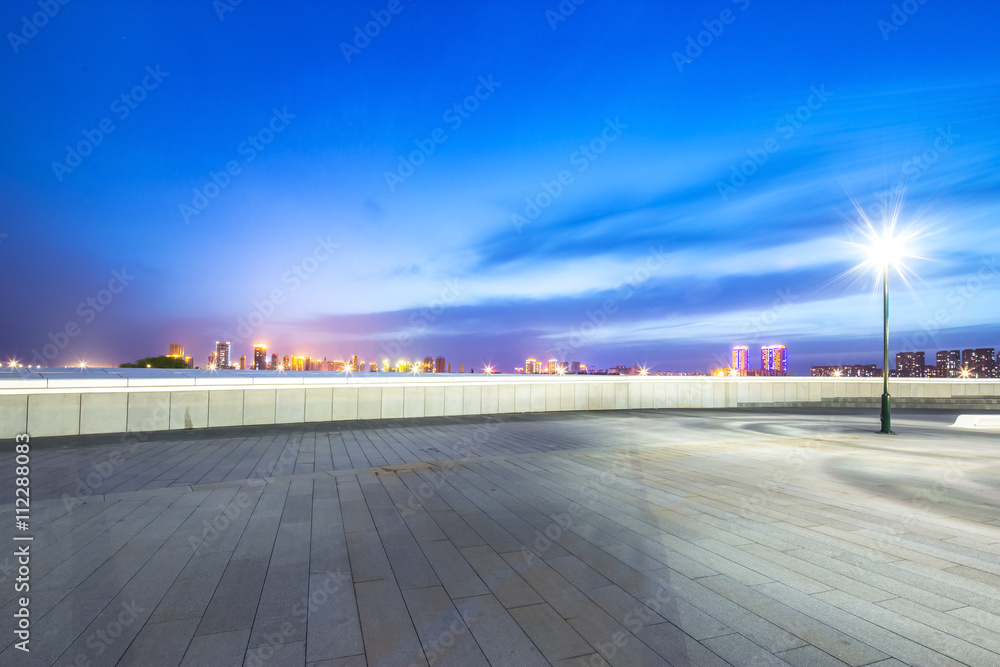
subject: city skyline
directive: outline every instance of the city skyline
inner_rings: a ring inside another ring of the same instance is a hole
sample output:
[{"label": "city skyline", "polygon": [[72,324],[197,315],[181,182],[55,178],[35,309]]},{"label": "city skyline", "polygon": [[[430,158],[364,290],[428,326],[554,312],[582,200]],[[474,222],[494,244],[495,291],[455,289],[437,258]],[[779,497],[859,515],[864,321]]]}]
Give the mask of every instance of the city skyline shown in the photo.
[{"label": "city skyline", "polygon": [[1000,13],[993,3],[971,2],[957,8],[928,2],[896,26],[891,3],[867,0],[844,7],[739,1],[670,7],[646,2],[624,8],[586,2],[567,16],[533,3],[509,3],[483,12],[407,3],[377,35],[360,40],[356,30],[374,19],[365,2],[279,8],[244,2],[219,15],[210,3],[181,2],[169,7],[67,6],[29,37],[21,36],[21,13],[7,15],[10,66],[3,68],[8,158],[0,167],[0,201],[8,215],[0,235],[10,310],[18,319],[0,335],[0,360],[42,358],[53,365],[134,361],[180,338],[200,354],[223,336],[243,353],[256,340],[271,340],[279,349],[324,350],[328,357],[410,356],[437,349],[476,365],[521,366],[528,354],[613,366],[712,369],[719,351],[741,341],[757,346],[779,340],[794,350],[789,369],[804,376],[812,365],[879,361],[880,332],[871,276],[841,279],[858,261],[851,246],[862,211],[879,225],[885,211],[899,209],[901,224],[926,226],[912,291],[894,287],[890,344],[898,350],[997,344],[1000,153],[995,100],[1000,89],[990,27]]}]

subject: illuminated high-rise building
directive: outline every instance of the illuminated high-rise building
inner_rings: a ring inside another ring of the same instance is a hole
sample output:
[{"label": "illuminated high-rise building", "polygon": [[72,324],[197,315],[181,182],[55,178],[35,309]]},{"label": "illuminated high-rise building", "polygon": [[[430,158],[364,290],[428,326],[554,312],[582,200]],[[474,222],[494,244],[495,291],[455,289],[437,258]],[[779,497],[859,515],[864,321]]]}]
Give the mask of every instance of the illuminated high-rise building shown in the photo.
[{"label": "illuminated high-rise building", "polygon": [[548,361],[547,369],[546,369],[549,374],[555,374],[558,360],[554,358]]},{"label": "illuminated high-rise building", "polygon": [[731,367],[738,375],[746,376],[749,369],[749,347],[744,345],[742,346],[734,346],[732,349],[732,363]]},{"label": "illuminated high-rise building", "polygon": [[921,351],[917,352],[900,352],[896,354],[896,369],[897,377],[924,377],[925,373],[925,352]]},{"label": "illuminated high-rise building", "polygon": [[428,356],[423,359],[422,366],[422,372],[429,373],[433,372],[434,368],[434,361],[433,357]]},{"label": "illuminated high-rise building", "polygon": [[216,346],[216,357],[215,364],[217,369],[229,369],[231,365],[230,353],[231,355],[231,343],[227,341],[223,342],[217,341]]},{"label": "illuminated high-rise building", "polygon": [[766,373],[781,374],[787,374],[788,366],[787,348],[783,345],[769,345],[761,348],[761,370]]},{"label": "illuminated high-rise building", "polygon": [[356,373],[359,369],[359,360],[358,355],[352,355],[350,361],[350,370]]},{"label": "illuminated high-rise building", "polygon": [[996,350],[993,348],[982,348],[978,349],[967,349],[962,351],[962,371],[967,372],[971,377],[980,378],[993,378],[997,377],[997,367]]},{"label": "illuminated high-rise building", "polygon": [[533,374],[537,372],[536,367],[538,364],[537,360],[533,358],[528,358],[525,363],[525,374]]},{"label": "illuminated high-rise building", "polygon": [[290,357],[287,355],[283,355],[282,360],[282,368],[286,370],[291,370]]},{"label": "illuminated high-rise building", "polygon": [[446,373],[446,359],[442,356],[438,356],[435,360],[434,373]]},{"label": "illuminated high-rise building", "polygon": [[254,355],[253,370],[266,370],[267,366],[267,347],[263,344],[256,344],[253,349]]},{"label": "illuminated high-rise building", "polygon": [[183,358],[185,357],[183,345],[175,343],[171,343],[169,346],[169,352],[167,356],[179,358]]},{"label": "illuminated high-rise building", "polygon": [[958,377],[961,371],[962,362],[960,350],[943,350],[936,353],[937,376],[943,378]]},{"label": "illuminated high-rise building", "polygon": [[373,361],[371,361],[369,367],[369,372],[373,373],[378,372],[378,366],[377,362]]}]

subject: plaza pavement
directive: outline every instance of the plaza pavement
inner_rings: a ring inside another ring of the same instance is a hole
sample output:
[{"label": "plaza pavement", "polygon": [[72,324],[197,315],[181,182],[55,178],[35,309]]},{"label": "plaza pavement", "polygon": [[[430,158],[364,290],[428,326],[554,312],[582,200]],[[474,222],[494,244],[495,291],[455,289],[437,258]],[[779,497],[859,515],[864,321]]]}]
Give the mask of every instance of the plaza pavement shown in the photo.
[{"label": "plaza pavement", "polygon": [[[31,653],[14,649],[14,542],[0,552],[0,664],[7,665],[540,665],[672,665],[797,666],[1000,665],[1000,434],[948,428],[955,413],[897,413],[895,437],[876,436],[877,415],[850,411],[669,411],[542,414],[332,423],[39,440],[31,442]],[[0,523],[14,534],[12,442],[2,450]]]}]

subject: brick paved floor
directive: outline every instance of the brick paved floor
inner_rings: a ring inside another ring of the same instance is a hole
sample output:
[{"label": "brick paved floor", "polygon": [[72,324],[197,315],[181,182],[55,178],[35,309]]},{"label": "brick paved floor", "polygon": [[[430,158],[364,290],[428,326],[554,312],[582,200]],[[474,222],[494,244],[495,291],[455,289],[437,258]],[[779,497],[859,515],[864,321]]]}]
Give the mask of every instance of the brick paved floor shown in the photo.
[{"label": "brick paved floor", "polygon": [[[335,423],[150,434],[143,438],[93,437],[32,442],[31,654],[16,651],[11,643],[15,608],[13,547],[0,551],[0,617],[5,625],[0,662],[5,665],[629,665],[879,665],[1000,665],[1000,434],[949,429],[954,413],[900,413],[894,423],[901,436],[876,436],[877,415],[843,411],[637,411]],[[9,492],[0,508],[0,525],[13,526],[13,454],[4,446],[0,476]]]}]

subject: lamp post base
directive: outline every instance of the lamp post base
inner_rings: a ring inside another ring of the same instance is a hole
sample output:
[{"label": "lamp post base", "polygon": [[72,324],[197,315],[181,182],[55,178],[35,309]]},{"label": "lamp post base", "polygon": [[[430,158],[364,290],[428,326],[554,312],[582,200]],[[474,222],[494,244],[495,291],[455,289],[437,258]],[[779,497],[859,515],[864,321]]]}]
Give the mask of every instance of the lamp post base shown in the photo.
[{"label": "lamp post base", "polygon": [[890,408],[891,398],[888,393],[883,393],[881,399],[881,428],[879,432],[881,434],[894,434],[891,428],[891,412]]}]

